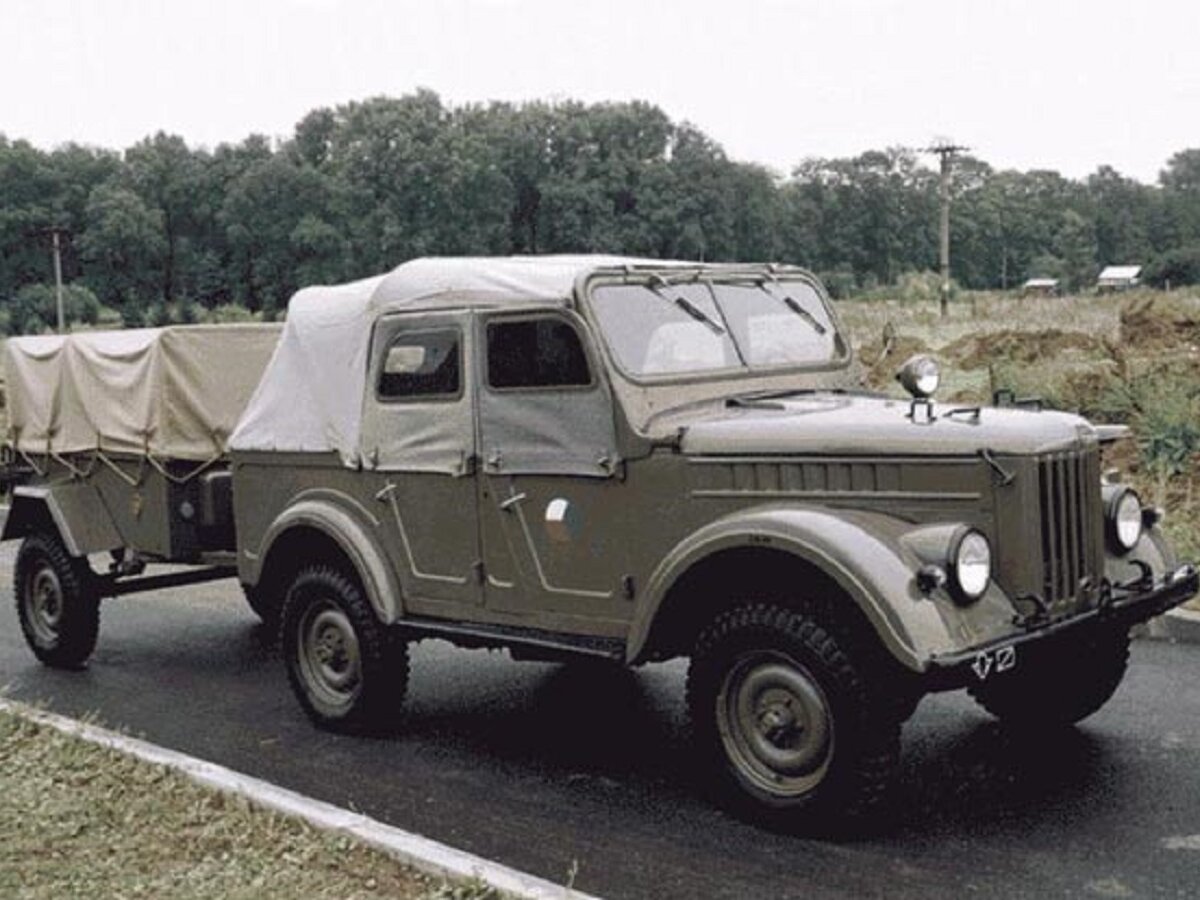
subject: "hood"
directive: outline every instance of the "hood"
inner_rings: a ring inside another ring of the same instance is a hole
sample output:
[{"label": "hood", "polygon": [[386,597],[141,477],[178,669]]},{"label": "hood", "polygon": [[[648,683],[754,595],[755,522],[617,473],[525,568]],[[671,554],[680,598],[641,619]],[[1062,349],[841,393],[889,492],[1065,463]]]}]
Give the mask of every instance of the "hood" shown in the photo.
[{"label": "hood", "polygon": [[775,455],[788,453],[831,455],[975,455],[984,449],[997,454],[1036,454],[1066,449],[1084,441],[1096,441],[1097,432],[1086,420],[1068,413],[1011,408],[973,407],[951,404],[934,404],[932,420],[924,424],[923,410],[918,411],[917,421],[910,417],[911,401],[836,394],[816,394],[790,398],[751,400],[683,426],[680,449],[689,454]]}]

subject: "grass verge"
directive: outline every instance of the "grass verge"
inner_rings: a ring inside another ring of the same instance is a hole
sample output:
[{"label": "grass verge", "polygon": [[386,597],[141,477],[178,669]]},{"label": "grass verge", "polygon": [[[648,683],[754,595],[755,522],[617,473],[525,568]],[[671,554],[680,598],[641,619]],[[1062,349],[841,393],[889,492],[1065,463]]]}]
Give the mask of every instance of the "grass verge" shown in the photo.
[{"label": "grass verge", "polygon": [[35,723],[11,713],[0,712],[0,896],[33,900],[81,897],[153,898],[398,898],[402,900],[481,899],[499,896],[481,883],[440,884],[351,839],[319,832],[300,821],[251,807],[244,799],[202,788],[181,775]]}]

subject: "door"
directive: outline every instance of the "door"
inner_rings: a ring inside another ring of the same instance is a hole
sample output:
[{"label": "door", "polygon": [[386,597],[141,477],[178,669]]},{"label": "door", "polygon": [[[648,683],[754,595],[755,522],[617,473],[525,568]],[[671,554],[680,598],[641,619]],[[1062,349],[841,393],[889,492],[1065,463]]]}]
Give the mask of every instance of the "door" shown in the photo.
[{"label": "door", "polygon": [[384,317],[377,323],[372,343],[371,373],[363,417],[363,460],[370,466],[376,513],[384,528],[408,609],[437,616],[482,603],[479,523],[474,468],[476,431],[474,424],[469,317],[466,313],[412,313]]},{"label": "door", "polygon": [[623,579],[627,557],[621,511],[622,495],[611,392],[594,365],[595,355],[582,322],[570,312],[557,309],[481,316],[476,331],[480,374],[478,447],[483,461],[480,483],[480,527],[485,570],[485,603],[490,610],[549,629],[598,634],[619,634],[630,616],[631,604],[624,596]]}]

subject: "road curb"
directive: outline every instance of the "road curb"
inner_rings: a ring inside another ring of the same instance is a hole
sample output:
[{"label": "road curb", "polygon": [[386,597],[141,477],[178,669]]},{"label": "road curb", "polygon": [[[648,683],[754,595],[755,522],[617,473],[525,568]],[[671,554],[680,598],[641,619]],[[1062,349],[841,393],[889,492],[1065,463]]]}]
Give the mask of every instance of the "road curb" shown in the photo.
[{"label": "road curb", "polygon": [[1179,643],[1200,644],[1200,612],[1187,609],[1177,608],[1153,619],[1146,623],[1144,635],[1149,638]]},{"label": "road curb", "polygon": [[598,900],[591,896],[378,821],[201,759],[93,725],[0,697],[0,709],[65,733],[173,770],[203,786],[242,797],[255,806],[300,819],[318,829],[348,835],[425,874],[439,878],[480,880],[506,895],[526,900]]}]

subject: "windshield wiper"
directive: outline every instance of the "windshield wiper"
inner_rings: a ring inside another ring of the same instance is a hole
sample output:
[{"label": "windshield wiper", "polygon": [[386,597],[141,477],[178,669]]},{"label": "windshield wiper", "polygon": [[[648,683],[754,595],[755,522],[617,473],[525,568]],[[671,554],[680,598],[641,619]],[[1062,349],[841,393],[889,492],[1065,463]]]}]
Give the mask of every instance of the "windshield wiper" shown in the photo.
[{"label": "windshield wiper", "polygon": [[660,276],[655,276],[647,286],[650,291],[665,301],[671,303],[679,308],[695,320],[704,324],[717,335],[725,335],[726,329],[713,320],[702,310],[681,294],[668,295],[662,291],[662,287],[670,287],[669,283]]},{"label": "windshield wiper", "polygon": [[[759,285],[765,293],[774,298],[778,299],[794,313],[805,320],[815,330],[818,335],[825,335],[828,329],[807,309],[790,295],[786,293],[780,296],[767,289],[767,282],[760,280]],[[770,283],[779,286],[776,280],[772,279]]]}]

